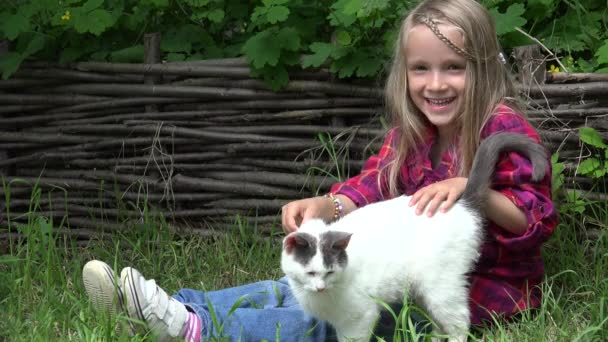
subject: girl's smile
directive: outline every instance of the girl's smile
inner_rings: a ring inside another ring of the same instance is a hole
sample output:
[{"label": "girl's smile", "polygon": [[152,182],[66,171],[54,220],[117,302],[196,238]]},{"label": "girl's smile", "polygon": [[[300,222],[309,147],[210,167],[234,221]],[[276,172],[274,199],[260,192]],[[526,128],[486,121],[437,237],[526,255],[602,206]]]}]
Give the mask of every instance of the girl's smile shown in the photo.
[{"label": "girl's smile", "polygon": [[[464,103],[464,98],[466,74],[466,59],[440,40],[426,25],[417,25],[410,30],[405,48],[408,86],[409,95],[416,106],[432,124],[436,126],[441,134],[449,132],[454,127],[453,123],[455,118],[461,113]],[[463,33],[453,26],[439,23],[438,28],[451,42],[460,48],[464,47]]]}]

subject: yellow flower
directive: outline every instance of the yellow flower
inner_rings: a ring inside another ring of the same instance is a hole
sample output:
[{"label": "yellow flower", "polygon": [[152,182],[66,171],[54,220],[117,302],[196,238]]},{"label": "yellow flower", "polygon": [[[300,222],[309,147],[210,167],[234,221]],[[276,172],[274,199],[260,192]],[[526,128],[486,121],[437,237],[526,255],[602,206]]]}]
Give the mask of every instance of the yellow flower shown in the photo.
[{"label": "yellow flower", "polygon": [[69,21],[71,17],[70,11],[69,10],[65,10],[67,11],[61,16],[61,20],[64,21]]},{"label": "yellow flower", "polygon": [[548,71],[549,72],[560,72],[560,71],[559,67],[557,67],[554,65],[552,63]]}]

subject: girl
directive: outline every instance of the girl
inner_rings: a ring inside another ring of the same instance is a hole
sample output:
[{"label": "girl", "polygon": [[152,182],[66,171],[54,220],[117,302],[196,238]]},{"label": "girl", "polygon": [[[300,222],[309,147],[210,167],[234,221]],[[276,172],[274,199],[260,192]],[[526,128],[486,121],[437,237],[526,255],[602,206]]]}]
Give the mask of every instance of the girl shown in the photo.
[{"label": "girl", "polygon": [[[359,175],[332,186],[329,196],[309,198],[289,203],[282,208],[282,224],[285,232],[295,231],[301,223],[311,218],[335,219],[367,204],[403,194],[413,195],[409,206],[415,206],[418,215],[427,207],[426,214],[432,216],[438,211],[447,211],[463,192],[477,145],[487,136],[500,132],[523,133],[539,142],[537,134],[521,115],[515,101],[515,92],[504,63],[493,22],[488,12],[474,0],[425,0],[410,13],[401,25],[385,93],[393,124],[378,155],[370,158]],[[93,261],[84,266],[83,278],[88,295],[95,304],[112,312],[124,308],[130,317],[143,321],[162,340],[181,338],[197,341],[214,335],[207,303],[211,303],[224,326],[224,334],[245,341],[275,340],[277,328],[282,336],[290,340],[325,341],[328,333],[326,325],[304,314],[297,304],[285,279],[263,282],[207,293],[183,288],[172,299],[151,280],[147,280],[133,268],[123,268],[120,281],[115,281],[112,268],[99,261]],[[470,278],[471,324],[481,324],[496,315],[508,318],[523,310],[540,306],[541,296],[539,285],[544,273],[540,250],[542,243],[548,239],[557,223],[557,215],[550,198],[550,169],[541,184],[530,184],[531,166],[528,160],[515,153],[508,153],[499,160],[486,206],[487,232],[480,259]],[[238,309],[228,316],[229,309],[244,295],[248,295]]]}]

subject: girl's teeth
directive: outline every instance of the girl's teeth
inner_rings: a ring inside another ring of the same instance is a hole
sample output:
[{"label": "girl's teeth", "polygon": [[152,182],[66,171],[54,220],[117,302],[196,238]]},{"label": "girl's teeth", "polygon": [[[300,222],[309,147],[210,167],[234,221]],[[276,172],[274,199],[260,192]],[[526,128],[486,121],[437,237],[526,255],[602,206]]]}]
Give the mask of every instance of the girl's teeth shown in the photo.
[{"label": "girl's teeth", "polygon": [[444,99],[440,100],[436,99],[429,99],[429,102],[436,105],[444,105],[450,103],[452,99]]}]

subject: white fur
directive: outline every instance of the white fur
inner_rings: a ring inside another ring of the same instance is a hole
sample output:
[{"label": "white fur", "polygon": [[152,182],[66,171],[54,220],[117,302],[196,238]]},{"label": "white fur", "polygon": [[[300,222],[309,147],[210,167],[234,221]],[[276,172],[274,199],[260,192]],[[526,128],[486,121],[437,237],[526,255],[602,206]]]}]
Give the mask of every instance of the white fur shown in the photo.
[{"label": "white fur", "polygon": [[408,298],[413,298],[417,305],[423,307],[440,329],[436,332],[451,335],[450,341],[465,341],[469,327],[468,286],[466,274],[471,271],[478,257],[482,231],[482,221],[479,215],[460,201],[446,213],[436,213],[432,218],[414,213],[414,208],[407,205],[411,197],[402,196],[394,199],[372,204],[356,210],[334,223],[327,225],[321,220],[311,220],[302,225],[297,232],[306,232],[319,238],[320,233],[331,230],[353,233],[346,249],[349,261],[344,269],[325,270],[319,250],[308,265],[301,265],[284,248],[281,263],[282,268],[288,278],[294,294],[304,310],[313,316],[330,323],[335,327],[340,341],[351,340],[368,341],[381,309],[372,297],[387,303],[401,302],[408,290]]}]

